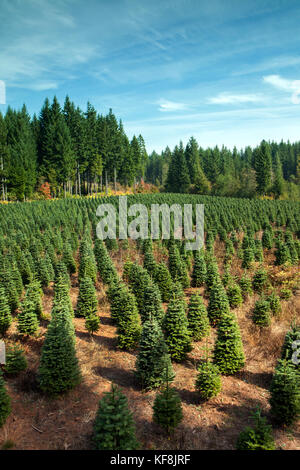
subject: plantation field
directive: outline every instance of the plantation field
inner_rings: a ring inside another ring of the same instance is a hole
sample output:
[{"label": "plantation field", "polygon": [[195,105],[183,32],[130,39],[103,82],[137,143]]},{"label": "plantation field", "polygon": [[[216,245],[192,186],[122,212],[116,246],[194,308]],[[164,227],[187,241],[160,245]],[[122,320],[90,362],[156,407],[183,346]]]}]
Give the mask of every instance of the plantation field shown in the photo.
[{"label": "plantation field", "polygon": [[[132,240],[102,241],[96,238],[96,209],[100,203],[110,202],[118,208],[118,198],[75,199],[13,204],[0,207],[0,333],[11,355],[11,371],[2,366],[5,386],[0,387],[0,405],[4,389],[10,398],[10,409],[0,429],[0,448],[29,449],[90,449],[111,444],[95,441],[95,425],[99,401],[114,383],[127,398],[134,422],[136,439],[142,449],[235,449],[238,437],[245,427],[253,424],[251,417],[257,406],[271,426],[276,449],[300,449],[299,402],[299,368],[291,361],[291,343],[283,349],[288,333],[293,340],[300,338],[299,320],[300,306],[300,203],[284,201],[269,201],[168,194],[128,196],[128,204],[143,203],[149,208],[152,203],[205,204],[205,248],[196,252],[186,252],[182,240],[136,241]],[[158,392],[164,390],[167,375],[170,387],[176,391],[181,400],[182,418],[170,434],[157,422],[153,421],[153,404]],[[204,397],[204,385],[195,386],[200,367],[215,364],[222,389],[214,385],[209,388],[212,396]],[[284,359],[284,372],[278,375],[287,384],[284,404],[277,396],[282,396],[281,382],[275,388],[274,375],[280,364],[280,358]],[[19,345],[24,353],[12,353],[12,345]],[[128,438],[127,448],[135,448],[135,444]],[[22,365],[24,354],[27,364]]]}]

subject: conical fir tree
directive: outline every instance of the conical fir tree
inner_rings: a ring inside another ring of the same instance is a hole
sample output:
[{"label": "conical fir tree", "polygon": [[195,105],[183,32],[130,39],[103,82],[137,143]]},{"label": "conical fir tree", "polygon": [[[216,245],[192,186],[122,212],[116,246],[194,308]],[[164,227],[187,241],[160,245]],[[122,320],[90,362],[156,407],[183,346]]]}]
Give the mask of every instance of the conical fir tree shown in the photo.
[{"label": "conical fir tree", "polygon": [[73,323],[66,305],[62,305],[59,309],[58,305],[54,312],[47,331],[45,341],[42,350],[40,363],[38,373],[38,377],[41,390],[46,394],[55,396],[61,393],[66,392],[73,388],[81,382],[81,375],[76,355],[75,344],[75,335]]},{"label": "conical fir tree", "polygon": [[135,436],[135,425],[132,417],[132,413],[129,411],[127,399],[123,393],[116,386],[112,385],[111,391],[104,394],[103,398],[100,400],[93,428],[93,440],[96,450],[135,450],[139,448],[139,444]]},{"label": "conical fir tree", "polygon": [[272,380],[270,388],[270,396],[271,414],[276,422],[280,425],[290,425],[297,421],[300,415],[300,377],[299,373],[289,361],[284,359],[278,361]]},{"label": "conical fir tree", "polygon": [[64,248],[63,257],[62,259],[68,270],[69,274],[72,274],[76,272],[76,264],[73,256],[72,249],[69,243],[67,243]]},{"label": "conical fir tree", "polygon": [[126,305],[127,297],[127,289],[124,283],[118,282],[112,282],[107,292],[107,296],[110,303],[110,309],[111,317],[113,324],[118,325],[119,320],[122,316],[123,311]]},{"label": "conical fir tree", "polygon": [[227,295],[229,302],[231,308],[235,308],[242,304],[243,303],[243,299],[241,289],[239,285],[235,283],[232,283],[228,286],[227,291]]},{"label": "conical fir tree", "polygon": [[172,368],[171,361],[161,328],[155,319],[150,319],[144,323],[143,326],[136,363],[136,369],[135,374],[143,389],[147,389],[149,390],[159,386],[167,380],[171,381],[174,379],[175,375]]},{"label": "conical fir tree", "polygon": [[270,312],[271,314],[270,303],[265,299],[259,299],[255,304],[255,305],[252,317],[252,322],[261,327],[265,327],[270,326],[271,322]]},{"label": "conical fir tree", "polygon": [[244,300],[247,296],[252,295],[253,291],[252,290],[252,281],[250,277],[249,277],[244,273],[239,282],[240,288],[241,286],[241,290]]},{"label": "conical fir tree", "polygon": [[264,268],[261,267],[254,275],[252,281],[253,288],[256,292],[261,293],[264,289],[266,285],[268,280],[268,276]]},{"label": "conical fir tree", "polygon": [[191,343],[191,337],[188,328],[188,321],[185,312],[183,302],[179,299],[175,298],[170,301],[163,323],[163,329],[171,358],[177,362],[179,362],[185,359],[188,352],[190,352],[192,348]]},{"label": "conical fir tree", "polygon": [[161,302],[161,297],[160,292],[157,286],[153,281],[144,289],[144,300],[142,308],[140,312],[142,323],[151,318],[155,318],[160,324],[164,316],[164,311]]},{"label": "conical fir tree", "polygon": [[220,372],[217,365],[207,361],[200,364],[198,368],[198,373],[195,384],[196,391],[197,391],[201,400],[207,400],[219,394],[221,390],[221,379]]},{"label": "conical fir tree", "polygon": [[141,330],[141,321],[139,316],[136,302],[134,294],[130,293],[131,292],[125,290],[122,294],[122,298],[120,300],[123,304],[123,311],[118,320],[118,326],[117,330],[118,338],[118,348],[125,350],[131,350],[135,348],[140,338]]},{"label": "conical fir tree", "polygon": [[0,372],[0,428],[2,427],[10,413],[11,413],[11,402],[10,397],[6,391],[4,379],[3,380],[1,369]]},{"label": "conical fir tree", "polygon": [[39,322],[36,314],[36,310],[34,302],[29,299],[25,297],[25,298],[22,304],[21,311],[18,316],[18,330],[20,334],[29,335],[34,335],[37,331],[39,326]]},{"label": "conical fir tree", "polygon": [[156,266],[154,274],[154,280],[157,285],[158,285],[161,295],[162,301],[167,303],[170,299],[172,295],[173,285],[172,278],[169,271],[167,267],[164,263],[158,263]]},{"label": "conical fir tree", "polygon": [[9,346],[7,347],[6,352],[6,363],[4,366],[4,370],[6,374],[11,374],[13,375],[18,373],[26,369],[27,367],[27,361],[22,348],[16,344],[15,345]]},{"label": "conical fir tree", "polygon": [[274,439],[272,433],[272,426],[268,425],[266,419],[261,416],[261,412],[259,408],[253,413],[253,419],[255,424],[254,427],[246,427],[240,434],[237,440],[236,449],[239,450],[275,450]]},{"label": "conical fir tree", "polygon": [[79,289],[79,293],[77,302],[76,317],[86,317],[93,313],[97,312],[98,307],[98,303],[96,295],[96,292],[93,281],[90,277],[85,277],[80,282]]},{"label": "conical fir tree", "polygon": [[175,430],[174,429],[179,425],[183,418],[183,414],[181,400],[179,395],[173,388],[169,387],[169,383],[167,380],[167,384],[163,391],[156,394],[153,406],[153,421],[158,424],[167,431],[168,435]]},{"label": "conical fir tree", "polygon": [[223,316],[230,313],[230,308],[228,298],[225,290],[221,282],[215,282],[211,288],[209,298],[209,302],[207,310],[209,321],[213,327],[219,323]]},{"label": "conical fir tree", "polygon": [[42,299],[43,291],[41,287],[40,282],[36,280],[34,280],[28,284],[26,291],[26,298],[27,298],[34,303],[35,307],[35,313],[39,319],[42,315],[43,311],[42,306]]},{"label": "conical fir tree", "polygon": [[74,317],[74,313],[71,300],[70,298],[69,287],[68,282],[65,277],[58,277],[58,278],[55,283],[54,288],[53,310],[56,306],[59,306],[63,304],[67,307],[70,315],[70,317]]},{"label": "conical fir tree", "polygon": [[210,330],[209,320],[207,315],[207,311],[202,299],[199,294],[192,294],[189,301],[187,319],[188,317],[188,328],[191,334],[192,339],[195,341],[201,341],[203,337],[207,336],[209,334]]},{"label": "conical fir tree", "polygon": [[207,263],[206,283],[206,289],[209,293],[211,289],[214,284],[219,282],[220,280],[220,276],[218,268],[218,265],[215,259],[216,258],[210,259]]},{"label": "conical fir tree", "polygon": [[12,317],[10,311],[4,288],[0,288],[0,335],[4,335],[10,326],[12,322]]},{"label": "conical fir tree", "polygon": [[228,375],[234,374],[244,367],[245,359],[240,331],[235,316],[231,313],[223,315],[218,325],[217,339],[216,339],[214,351],[214,362],[218,367],[221,373],[221,374]]},{"label": "conical fir tree", "polygon": [[206,271],[207,271],[206,267],[206,263],[204,257],[202,253],[196,252],[195,254],[195,258],[192,275],[192,280],[191,285],[194,287],[199,287],[205,284],[206,278]]}]

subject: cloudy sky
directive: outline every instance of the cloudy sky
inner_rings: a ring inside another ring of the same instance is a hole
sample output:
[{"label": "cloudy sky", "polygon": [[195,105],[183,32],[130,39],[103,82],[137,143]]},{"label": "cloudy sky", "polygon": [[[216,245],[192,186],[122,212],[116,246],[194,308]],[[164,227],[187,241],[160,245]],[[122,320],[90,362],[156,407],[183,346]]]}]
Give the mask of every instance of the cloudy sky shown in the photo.
[{"label": "cloudy sky", "polygon": [[2,80],[6,86],[6,104],[0,104],[0,111],[5,112],[7,105],[18,108],[25,102],[30,113],[38,112],[46,96],[52,99],[55,94],[62,103],[66,94],[85,110],[88,99],[100,113],[106,113],[110,107],[122,121],[129,136],[140,133],[144,136],[148,151],[160,151],[168,145],[172,148],[181,140],[185,143],[192,134],[202,146],[224,145],[242,147],[256,144],[263,139],[300,141],[300,0],[132,0],[131,0],[0,0],[0,103],[4,101]]}]

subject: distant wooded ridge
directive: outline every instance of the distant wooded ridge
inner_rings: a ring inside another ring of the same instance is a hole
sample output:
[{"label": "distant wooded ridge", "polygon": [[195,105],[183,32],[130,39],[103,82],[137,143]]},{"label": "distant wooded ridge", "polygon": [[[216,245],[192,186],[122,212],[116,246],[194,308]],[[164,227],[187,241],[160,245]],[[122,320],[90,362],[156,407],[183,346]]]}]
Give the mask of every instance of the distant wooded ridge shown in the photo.
[{"label": "distant wooded ridge", "polygon": [[224,196],[248,197],[269,196],[273,198],[300,199],[300,142],[292,143],[279,143],[262,141],[256,148],[246,147],[242,150],[215,147],[203,149],[193,136],[184,148],[181,141],[172,152],[168,146],[161,154],[153,152],[148,156],[142,135],[135,136],[130,140],[126,134],[121,121],[116,118],[111,109],[107,115],[99,114],[89,101],[85,112],[76,106],[67,95],[62,108],[55,96],[52,103],[46,99],[38,116],[30,117],[24,104],[21,110],[8,108],[4,116],[0,113],[0,176],[1,200],[22,200],[40,197],[46,192],[53,197],[75,194],[84,195],[100,192],[111,183],[127,186],[132,186],[140,180],[155,184],[161,191],[176,192],[186,192]]}]

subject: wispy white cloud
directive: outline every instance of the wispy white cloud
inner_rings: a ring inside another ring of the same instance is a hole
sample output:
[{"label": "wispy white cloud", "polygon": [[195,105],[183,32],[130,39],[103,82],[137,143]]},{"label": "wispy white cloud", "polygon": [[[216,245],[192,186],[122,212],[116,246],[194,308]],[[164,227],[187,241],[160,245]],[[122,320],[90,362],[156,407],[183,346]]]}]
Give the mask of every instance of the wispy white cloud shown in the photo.
[{"label": "wispy white cloud", "polygon": [[237,94],[221,93],[216,96],[208,99],[208,102],[212,104],[231,104],[252,103],[260,102],[264,101],[264,99],[261,95],[255,94]]},{"label": "wispy white cloud", "polygon": [[58,88],[58,82],[52,81],[36,80],[34,81],[27,81],[23,83],[21,82],[12,82],[11,81],[10,86],[16,88],[24,88],[35,91],[42,91],[56,89]]},{"label": "wispy white cloud", "polygon": [[188,105],[184,103],[176,102],[165,100],[164,101],[163,99],[158,102],[159,106],[159,111],[166,112],[172,112],[177,111],[184,110],[188,108]]},{"label": "wispy white cloud", "polygon": [[277,71],[280,69],[297,66],[300,64],[300,56],[292,56],[283,56],[275,57],[250,65],[240,67],[232,71],[232,76],[239,76],[269,71]]},{"label": "wispy white cloud", "polygon": [[278,75],[270,75],[263,77],[264,82],[268,83],[277,88],[292,93],[291,99],[292,103],[296,104],[300,104],[300,80],[294,80],[286,79]]}]

